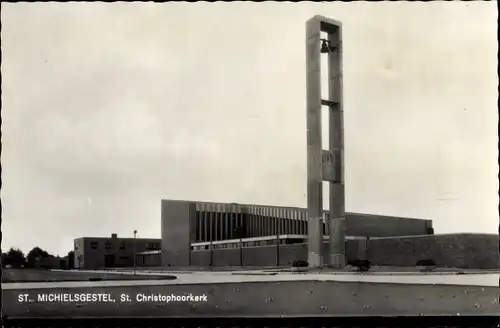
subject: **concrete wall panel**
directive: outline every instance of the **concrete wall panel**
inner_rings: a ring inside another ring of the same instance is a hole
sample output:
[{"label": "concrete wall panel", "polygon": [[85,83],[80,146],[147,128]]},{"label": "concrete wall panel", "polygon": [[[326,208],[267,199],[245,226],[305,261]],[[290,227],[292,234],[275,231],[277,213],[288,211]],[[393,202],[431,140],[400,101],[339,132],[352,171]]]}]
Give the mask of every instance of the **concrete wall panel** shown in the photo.
[{"label": "concrete wall panel", "polygon": [[[213,255],[212,253],[213,261],[213,266],[239,266],[241,265],[240,258],[240,250],[237,248],[234,248],[230,249],[221,249],[213,250]],[[205,256],[210,256],[209,252],[204,252],[207,253]]]},{"label": "concrete wall panel", "polygon": [[208,267],[211,265],[210,261],[210,251],[208,250],[203,250],[199,251],[193,251],[191,255],[191,266],[200,267]]},{"label": "concrete wall panel", "polygon": [[243,261],[245,266],[277,266],[277,251],[275,246],[261,246],[259,247],[255,247],[243,248]]},{"label": "concrete wall panel", "polygon": [[162,249],[162,266],[190,266],[191,240],[195,240],[196,236],[196,204],[185,201],[178,201],[162,200],[161,207],[161,231],[162,241],[161,245]]}]

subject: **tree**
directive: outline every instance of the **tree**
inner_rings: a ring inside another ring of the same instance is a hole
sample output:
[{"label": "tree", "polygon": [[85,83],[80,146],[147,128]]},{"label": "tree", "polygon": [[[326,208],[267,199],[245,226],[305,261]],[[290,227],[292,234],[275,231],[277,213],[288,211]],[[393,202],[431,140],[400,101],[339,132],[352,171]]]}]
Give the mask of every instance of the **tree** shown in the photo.
[{"label": "tree", "polygon": [[68,269],[73,269],[74,267],[74,261],[75,257],[73,249],[72,251],[68,252],[67,257],[68,265]]},{"label": "tree", "polygon": [[1,255],[3,256],[2,264],[6,266],[6,265],[10,265],[15,268],[19,268],[23,266],[25,263],[25,257],[22,251],[18,249],[12,248],[6,253]]},{"label": "tree", "polygon": [[27,263],[27,267],[32,268],[37,268],[39,264],[39,262],[38,262],[40,258],[45,258],[50,256],[50,254],[44,250],[38,247],[35,247],[27,254],[26,259]]}]

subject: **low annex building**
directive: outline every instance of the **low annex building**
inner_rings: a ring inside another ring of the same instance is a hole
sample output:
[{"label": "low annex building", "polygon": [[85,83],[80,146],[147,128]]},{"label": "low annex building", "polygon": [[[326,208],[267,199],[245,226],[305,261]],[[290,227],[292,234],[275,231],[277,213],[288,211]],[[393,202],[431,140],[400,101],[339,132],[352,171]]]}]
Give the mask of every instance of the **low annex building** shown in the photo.
[{"label": "low annex building", "polygon": [[117,234],[113,234],[109,237],[82,237],[74,240],[74,267],[81,269],[97,269],[106,268],[129,267],[133,267],[134,263],[134,254],[146,251],[160,250],[161,245],[161,239],[131,238],[119,238]]}]

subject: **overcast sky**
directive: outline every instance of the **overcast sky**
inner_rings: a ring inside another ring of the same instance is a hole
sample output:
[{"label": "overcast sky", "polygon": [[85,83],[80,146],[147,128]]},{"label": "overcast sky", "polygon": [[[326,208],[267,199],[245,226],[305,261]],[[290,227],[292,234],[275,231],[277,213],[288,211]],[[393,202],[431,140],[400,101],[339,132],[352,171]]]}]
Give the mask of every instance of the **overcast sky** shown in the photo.
[{"label": "overcast sky", "polygon": [[305,22],[317,13],[343,22],[346,195],[346,211],[433,219],[436,233],[467,232],[497,233],[498,229],[497,100],[497,10],[495,2],[371,3],[239,3],[158,4],[150,3],[3,3],[2,8],[2,82],[3,250],[15,245],[25,251],[37,245],[53,253],[64,254],[72,248],[74,238],[84,236],[131,236],[136,228],[140,237],[160,237],[160,198],[297,206],[306,207]]}]

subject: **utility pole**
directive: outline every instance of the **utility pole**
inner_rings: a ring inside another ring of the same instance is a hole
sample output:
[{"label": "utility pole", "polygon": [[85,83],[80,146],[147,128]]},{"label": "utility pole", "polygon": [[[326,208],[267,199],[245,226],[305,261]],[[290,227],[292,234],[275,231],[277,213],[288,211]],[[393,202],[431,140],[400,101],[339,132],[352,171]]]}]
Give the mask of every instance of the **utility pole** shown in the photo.
[{"label": "utility pole", "polygon": [[213,267],[213,243],[214,242],[210,241],[210,267]]},{"label": "utility pole", "polygon": [[133,249],[133,271],[135,276],[136,274],[136,240],[137,230],[134,230],[134,234]]},{"label": "utility pole", "polygon": [[276,236],[276,243],[277,247],[276,245],[277,259],[277,266],[280,266],[280,244],[279,231]]}]

